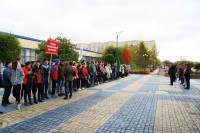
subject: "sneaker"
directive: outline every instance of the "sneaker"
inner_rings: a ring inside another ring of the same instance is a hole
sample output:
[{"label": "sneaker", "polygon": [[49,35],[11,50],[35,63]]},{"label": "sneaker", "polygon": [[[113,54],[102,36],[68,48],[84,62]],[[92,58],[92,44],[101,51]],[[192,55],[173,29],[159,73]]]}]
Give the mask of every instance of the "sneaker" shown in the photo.
[{"label": "sneaker", "polygon": [[0,114],[2,114],[4,113],[0,111]]},{"label": "sneaker", "polygon": [[37,104],[39,103],[35,100],[34,103]]},{"label": "sneaker", "polygon": [[38,101],[39,102],[43,102],[40,98]]},{"label": "sneaker", "polygon": [[6,102],[6,104],[13,104],[10,102]]},{"label": "sneaker", "polygon": [[28,102],[25,102],[24,104],[25,106],[29,106]]},{"label": "sneaker", "polygon": [[28,103],[31,105],[33,105],[33,102],[31,101]]},{"label": "sneaker", "polygon": [[78,90],[79,91],[81,91],[80,87]]},{"label": "sneaker", "polygon": [[45,96],[45,99],[49,99],[49,97],[47,96]]},{"label": "sneaker", "polygon": [[20,110],[21,108],[21,104],[18,104],[17,106],[17,110]]},{"label": "sneaker", "polygon": [[69,97],[66,97],[62,99],[66,100],[69,99],[67,98]]},{"label": "sneaker", "polygon": [[70,94],[69,98],[71,99],[72,97]]},{"label": "sneaker", "polygon": [[83,90],[86,88],[82,87],[82,91]]},{"label": "sneaker", "polygon": [[5,103],[1,103],[3,104],[1,105],[6,107],[8,105]]}]

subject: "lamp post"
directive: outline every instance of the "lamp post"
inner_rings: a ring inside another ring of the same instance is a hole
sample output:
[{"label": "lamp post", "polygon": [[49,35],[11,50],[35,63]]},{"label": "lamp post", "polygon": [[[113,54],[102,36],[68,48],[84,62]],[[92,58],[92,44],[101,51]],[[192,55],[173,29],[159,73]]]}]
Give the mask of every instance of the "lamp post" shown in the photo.
[{"label": "lamp post", "polygon": [[118,46],[118,38],[119,34],[120,34],[124,31],[120,31],[117,35],[117,48]]},{"label": "lamp post", "polygon": [[148,63],[146,61],[146,57],[149,57],[147,56],[149,55],[145,54],[142,56],[145,57],[145,63]]}]

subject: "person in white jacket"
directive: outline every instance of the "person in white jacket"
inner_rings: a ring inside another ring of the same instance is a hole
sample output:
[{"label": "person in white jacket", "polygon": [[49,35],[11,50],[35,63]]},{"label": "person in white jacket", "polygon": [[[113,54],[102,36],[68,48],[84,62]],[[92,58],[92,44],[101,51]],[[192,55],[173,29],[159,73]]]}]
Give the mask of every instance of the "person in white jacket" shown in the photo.
[{"label": "person in white jacket", "polygon": [[21,105],[21,100],[20,102],[21,98],[20,96],[23,80],[23,79],[25,76],[23,71],[20,66],[19,68],[18,66],[18,62],[13,62],[12,67],[13,70],[12,71],[11,82],[13,86],[13,95],[16,99],[16,102],[18,106],[17,107],[18,111],[19,110]]}]

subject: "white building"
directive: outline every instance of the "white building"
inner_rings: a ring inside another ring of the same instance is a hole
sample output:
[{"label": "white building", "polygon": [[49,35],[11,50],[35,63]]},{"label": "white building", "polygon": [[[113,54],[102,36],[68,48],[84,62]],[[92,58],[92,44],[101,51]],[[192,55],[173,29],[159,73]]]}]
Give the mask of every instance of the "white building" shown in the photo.
[{"label": "white building", "polygon": [[[104,50],[106,46],[112,45],[116,45],[116,42],[112,41],[108,41],[110,42],[106,42],[100,43],[102,42],[85,43],[80,43],[76,44],[77,46],[77,48],[79,48],[83,47],[83,49],[89,50],[97,52],[102,52],[103,48]],[[140,43],[141,42],[143,42],[138,40],[134,40],[132,41],[128,41],[118,42],[118,46],[123,46],[127,44],[130,45],[136,45]],[[151,40],[153,41],[143,41],[146,46],[149,50],[152,49],[153,45],[155,44],[155,40]]]}]

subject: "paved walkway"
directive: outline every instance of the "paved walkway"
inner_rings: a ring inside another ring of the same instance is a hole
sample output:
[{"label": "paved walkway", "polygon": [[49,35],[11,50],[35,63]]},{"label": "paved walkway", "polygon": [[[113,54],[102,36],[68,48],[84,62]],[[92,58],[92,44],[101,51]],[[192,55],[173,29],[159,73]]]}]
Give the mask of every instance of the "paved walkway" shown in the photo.
[{"label": "paved walkway", "polygon": [[[174,86],[169,86],[169,80],[168,78],[156,75],[132,75],[125,78],[107,83],[85,90],[74,93],[73,98],[67,101],[57,97],[45,102],[36,105],[25,107],[19,111],[15,109],[16,105],[14,103],[6,107],[0,106],[1,111],[6,113],[0,116],[0,133],[19,132],[21,133],[26,132],[30,132],[34,133],[38,132],[67,133],[91,133],[95,132],[100,133],[150,133],[154,132],[156,133],[160,132],[194,133],[200,133],[200,80],[192,80],[191,82],[192,86],[190,90],[184,90],[182,86],[180,86],[178,80]],[[0,88],[0,101],[2,96],[3,90]],[[10,98],[14,101],[13,97]]]}]

